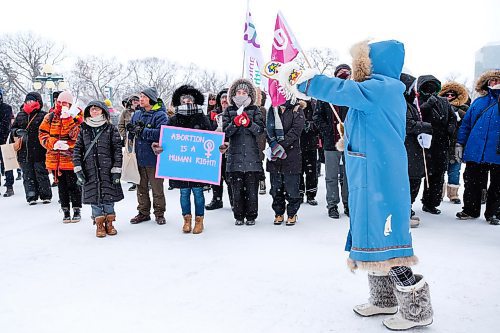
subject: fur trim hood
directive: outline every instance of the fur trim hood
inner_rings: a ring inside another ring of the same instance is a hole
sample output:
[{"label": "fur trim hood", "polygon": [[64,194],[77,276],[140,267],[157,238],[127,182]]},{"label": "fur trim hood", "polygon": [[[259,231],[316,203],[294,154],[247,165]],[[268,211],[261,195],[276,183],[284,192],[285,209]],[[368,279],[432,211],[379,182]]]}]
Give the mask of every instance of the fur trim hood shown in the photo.
[{"label": "fur trim hood", "polygon": [[189,95],[193,96],[195,104],[200,105],[200,106],[204,104],[205,97],[204,96],[201,92],[201,91],[190,85],[183,85],[181,86],[175,90],[172,96],[172,105],[175,107],[180,106],[181,104],[180,98],[184,95]]},{"label": "fur trim hood", "polygon": [[479,93],[480,96],[484,96],[488,94],[488,81],[493,78],[500,78],[500,70],[490,70],[485,72],[478,78],[478,79],[475,86],[475,91]]},{"label": "fur trim hood", "polygon": [[355,44],[351,49],[350,52],[353,59],[352,66],[352,77],[354,81],[361,82],[371,78],[371,74],[378,74],[390,77],[395,79],[399,79],[403,67],[405,51],[404,50],[404,45],[400,42],[393,40],[371,43],[367,40]]},{"label": "fur trim hood", "polygon": [[228,101],[229,105],[234,105],[234,103],[232,99],[236,94],[236,87],[241,84],[244,84],[248,86],[249,94],[247,94],[251,97],[251,102],[250,106],[256,104],[257,98],[256,92],[256,88],[254,86],[251,81],[243,78],[240,79],[238,79],[233,82],[228,90]]},{"label": "fur trim hood", "polygon": [[469,96],[468,92],[464,85],[461,84],[457,82],[453,82],[448,82],[444,84],[443,85],[440,92],[439,91],[439,96],[445,97],[445,93],[452,91],[456,93],[457,93],[457,97],[449,103],[457,107],[466,104],[467,100],[468,100]]}]

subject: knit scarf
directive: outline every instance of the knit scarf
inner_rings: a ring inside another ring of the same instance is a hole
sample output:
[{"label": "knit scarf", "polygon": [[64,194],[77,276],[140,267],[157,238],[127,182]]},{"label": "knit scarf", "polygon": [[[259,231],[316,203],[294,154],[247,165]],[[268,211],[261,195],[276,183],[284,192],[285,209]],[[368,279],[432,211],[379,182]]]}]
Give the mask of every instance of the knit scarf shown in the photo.
[{"label": "knit scarf", "polygon": [[175,107],[175,114],[179,114],[181,115],[188,116],[200,113],[204,113],[202,107],[196,104],[182,104],[182,105]]},{"label": "knit scarf", "polygon": [[89,117],[85,118],[85,123],[91,127],[95,128],[104,125],[107,121],[107,120],[102,113],[101,115],[94,117]]},{"label": "knit scarf", "polygon": [[270,141],[274,141],[279,142],[284,140],[284,132],[282,122],[280,116],[279,107],[272,106],[272,112],[267,112],[266,130]]}]

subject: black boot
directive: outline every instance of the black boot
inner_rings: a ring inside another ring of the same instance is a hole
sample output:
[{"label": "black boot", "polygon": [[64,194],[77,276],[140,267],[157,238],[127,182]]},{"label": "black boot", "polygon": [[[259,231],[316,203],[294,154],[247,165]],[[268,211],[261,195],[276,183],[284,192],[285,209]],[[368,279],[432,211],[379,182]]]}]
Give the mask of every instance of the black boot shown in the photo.
[{"label": "black boot", "polygon": [[328,209],[328,214],[330,218],[339,219],[340,217],[340,216],[337,205],[335,205]]},{"label": "black boot", "polygon": [[429,206],[423,205],[422,210],[425,212],[431,213],[432,214],[437,215],[441,213],[441,211],[435,207],[431,207]]},{"label": "black boot", "polygon": [[12,186],[8,186],[6,191],[3,195],[3,197],[10,197],[14,195],[13,187]]},{"label": "black boot", "polygon": [[219,199],[215,198],[213,198],[211,202],[205,206],[205,209],[208,210],[213,210],[223,208],[223,201]]},{"label": "black boot", "polygon": [[80,222],[81,218],[81,215],[80,208],[73,208],[74,213],[72,218],[71,221],[73,223],[75,223]]},{"label": "black boot", "polygon": [[71,218],[70,209],[65,207],[64,207],[62,209],[64,215],[63,219],[63,223],[69,223],[71,222]]}]

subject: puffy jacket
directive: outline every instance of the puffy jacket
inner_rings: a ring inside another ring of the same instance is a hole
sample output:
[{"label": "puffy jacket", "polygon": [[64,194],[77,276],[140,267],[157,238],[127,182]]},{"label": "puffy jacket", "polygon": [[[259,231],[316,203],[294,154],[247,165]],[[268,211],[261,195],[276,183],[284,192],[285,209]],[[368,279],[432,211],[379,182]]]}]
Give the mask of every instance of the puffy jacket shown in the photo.
[{"label": "puffy jacket", "polygon": [[[73,160],[73,151],[80,129],[80,125],[83,120],[83,113],[81,110],[77,116],[63,119],[61,118],[59,112],[53,111],[45,116],[39,128],[39,139],[42,146],[47,150],[46,159],[46,168],[50,170],[74,170]],[[69,150],[54,150],[54,144],[60,140],[64,140],[69,146]]]},{"label": "puffy jacket", "polygon": [[[151,147],[153,142],[159,142],[160,134],[162,125],[168,125],[168,119],[165,108],[161,99],[158,99],[158,103],[155,104],[150,111],[146,111],[144,108],[140,108],[134,112],[130,123],[135,125],[139,122],[143,123],[145,127],[140,136],[135,138],[135,148],[138,165],[142,167],[155,167],[157,159]],[[134,135],[130,133],[128,138],[133,139]]]},{"label": "puffy jacket", "polygon": [[[85,204],[99,204],[117,202],[124,198],[123,192],[120,184],[113,184],[111,170],[121,173],[122,161],[122,151],[121,138],[117,129],[114,125],[107,123],[99,127],[94,128],[83,122],[74,149],[73,161],[75,166],[75,171],[82,170],[86,178],[86,182],[83,187],[82,196],[82,202]],[[103,131],[93,146],[84,162],[83,159],[96,135]]]},{"label": "puffy jacket", "polygon": [[473,102],[464,117],[458,133],[457,142],[465,147],[463,157],[464,162],[487,163],[500,164],[500,155],[497,151],[497,147],[500,139],[500,112],[498,104],[498,97],[494,96],[491,91],[485,96],[479,97]]},{"label": "puffy jacket", "polygon": [[[335,145],[340,138],[340,134],[337,127],[338,123],[339,123],[332,110],[329,103],[317,100],[316,104],[315,109],[313,116],[313,120],[317,127],[322,138],[322,146],[324,150],[329,151],[337,151]],[[334,106],[340,118],[344,122],[349,108],[344,106]]]}]

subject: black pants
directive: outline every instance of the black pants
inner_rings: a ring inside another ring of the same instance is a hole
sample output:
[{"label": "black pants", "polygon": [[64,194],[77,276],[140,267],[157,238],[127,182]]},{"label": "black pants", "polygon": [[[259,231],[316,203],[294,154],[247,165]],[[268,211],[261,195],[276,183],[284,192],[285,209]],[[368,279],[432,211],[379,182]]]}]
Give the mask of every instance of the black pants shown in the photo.
[{"label": "black pants", "polygon": [[70,170],[61,170],[58,176],[58,190],[60,203],[62,208],[70,208],[70,201],[73,208],[82,208],[82,198],[81,187],[76,184],[77,180],[76,174]]},{"label": "black pants", "polygon": [[422,202],[424,206],[431,207],[438,207],[442,200],[442,194],[444,181],[444,177],[445,169],[440,172],[435,172],[428,175],[429,181],[429,187],[427,187],[427,183],[424,181],[424,190],[422,198]]},{"label": "black pants", "polygon": [[[276,215],[284,215],[286,209],[288,217],[296,215],[300,207],[301,201],[302,201],[299,190],[301,174],[288,174],[270,173],[271,188],[270,193],[272,195],[273,199],[272,207]],[[286,201],[288,201],[288,205],[286,205]]]},{"label": "black pants", "polygon": [[228,178],[231,189],[232,187],[233,207],[233,212],[235,220],[242,220],[245,218],[248,220],[255,220],[258,215],[258,191],[260,172],[229,172],[225,174]]},{"label": "black pants", "polygon": [[[305,194],[307,199],[314,199],[317,193],[318,178],[317,167],[317,151],[315,150],[302,151],[302,174],[300,180],[300,194],[302,198]],[[305,181],[304,178],[304,173],[305,175]]]},{"label": "black pants", "polygon": [[500,213],[500,165],[494,164],[467,162],[464,174],[464,204],[463,209],[465,213],[473,217],[479,217],[481,208],[481,197],[482,189],[487,188],[488,176],[488,172],[490,175],[490,185],[488,189],[487,196],[486,209],[484,214],[485,218],[489,218],[495,215],[498,216]]},{"label": "black pants", "polygon": [[29,163],[21,163],[21,167],[23,175],[23,183],[27,202],[28,201],[35,200],[35,201],[39,199],[43,200],[52,198],[52,192],[48,172],[45,167],[45,162],[37,162],[33,163],[27,162]]},{"label": "black pants", "polygon": [[413,204],[419,192],[421,184],[422,178],[411,178],[409,179],[410,183],[410,188],[411,200],[411,204]]}]

